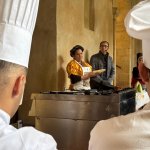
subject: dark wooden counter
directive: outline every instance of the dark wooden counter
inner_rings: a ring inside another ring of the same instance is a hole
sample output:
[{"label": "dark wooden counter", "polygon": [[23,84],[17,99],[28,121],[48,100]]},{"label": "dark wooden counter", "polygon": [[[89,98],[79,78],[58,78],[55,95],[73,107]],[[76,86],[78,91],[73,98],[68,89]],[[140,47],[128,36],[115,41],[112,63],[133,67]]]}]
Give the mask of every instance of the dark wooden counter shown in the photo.
[{"label": "dark wooden counter", "polygon": [[[120,115],[120,99],[122,95],[114,93],[110,95],[80,95],[58,94],[32,94],[31,98],[33,101],[33,106],[31,111],[31,115],[35,117],[35,127],[42,131],[50,134],[54,137],[58,144],[58,149],[67,150],[88,150],[88,143],[90,136],[90,132],[96,123],[100,120],[108,119],[109,118]],[[134,94],[128,94],[127,98],[128,100],[133,99]]]}]

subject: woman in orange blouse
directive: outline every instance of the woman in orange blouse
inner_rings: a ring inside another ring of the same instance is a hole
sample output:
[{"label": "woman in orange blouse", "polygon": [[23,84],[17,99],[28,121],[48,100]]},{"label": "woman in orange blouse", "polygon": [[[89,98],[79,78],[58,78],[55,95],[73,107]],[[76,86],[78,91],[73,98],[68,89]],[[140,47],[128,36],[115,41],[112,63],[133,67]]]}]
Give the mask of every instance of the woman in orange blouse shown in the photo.
[{"label": "woman in orange blouse", "polygon": [[82,46],[78,45],[74,46],[70,51],[70,55],[73,59],[69,62],[66,68],[68,74],[68,78],[69,77],[71,82],[70,89],[73,90],[89,90],[90,88],[90,86],[89,81],[90,77],[96,76],[97,74],[98,73],[92,72],[92,67],[87,63],[82,60],[83,58],[83,54],[84,48]]}]

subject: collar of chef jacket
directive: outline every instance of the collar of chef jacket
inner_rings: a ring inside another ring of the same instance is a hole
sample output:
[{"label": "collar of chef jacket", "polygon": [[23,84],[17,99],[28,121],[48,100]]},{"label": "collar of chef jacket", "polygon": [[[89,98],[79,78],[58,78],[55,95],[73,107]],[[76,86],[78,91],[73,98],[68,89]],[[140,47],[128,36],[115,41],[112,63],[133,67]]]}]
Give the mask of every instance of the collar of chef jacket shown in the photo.
[{"label": "collar of chef jacket", "polygon": [[7,124],[11,123],[10,122],[10,117],[7,113],[0,109],[0,118]]}]

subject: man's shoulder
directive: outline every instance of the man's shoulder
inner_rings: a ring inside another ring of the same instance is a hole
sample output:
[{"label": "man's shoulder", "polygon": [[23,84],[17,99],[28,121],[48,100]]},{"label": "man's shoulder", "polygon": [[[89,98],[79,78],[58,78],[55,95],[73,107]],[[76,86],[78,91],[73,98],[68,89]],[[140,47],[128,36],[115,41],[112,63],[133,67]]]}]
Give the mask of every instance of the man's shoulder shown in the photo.
[{"label": "man's shoulder", "polygon": [[36,129],[32,127],[24,127],[19,129],[18,128],[18,132],[20,136],[22,139],[23,143],[24,143],[30,146],[30,145],[34,144],[35,145],[39,145],[39,147],[46,146],[44,147],[50,146],[48,147],[53,147],[52,150],[54,150],[55,149],[57,144],[56,143],[53,137],[50,135],[43,132],[39,131]]},{"label": "man's shoulder", "polygon": [[19,129],[18,128],[18,132],[22,134],[25,134],[27,136],[49,136],[49,135],[38,130],[32,127],[23,127]]},{"label": "man's shoulder", "polygon": [[150,121],[150,117],[149,119],[150,113],[150,109],[146,110],[143,110],[132,113],[124,116],[120,116],[116,117],[106,120],[99,121],[96,125],[96,128],[99,128],[103,130],[105,129],[109,129],[111,130],[113,129],[115,131],[123,130],[124,128],[126,129],[128,127],[132,128],[136,128],[136,130],[139,126],[136,125],[143,124],[143,126],[146,122],[149,123]]},{"label": "man's shoulder", "polygon": [[100,54],[98,53],[94,54],[90,57],[92,58],[96,58],[100,56]]},{"label": "man's shoulder", "polygon": [[[150,133],[146,132],[150,130],[149,121],[150,123],[150,110],[148,111],[146,111],[142,110],[144,111],[139,111],[134,113],[123,116],[116,117],[106,120],[98,122],[94,128],[91,133],[91,139],[90,137],[89,147],[90,147],[95,150],[104,149],[122,150],[123,149],[129,150],[134,149],[134,150],[141,149],[146,149],[150,147],[149,142],[149,134]],[[145,146],[146,144],[146,148]]]},{"label": "man's shoulder", "polygon": [[11,148],[17,150],[23,149],[30,150],[30,149],[35,150],[48,150],[46,149],[52,150],[56,150],[56,145],[57,145],[55,141],[51,135],[44,133],[41,132],[37,130],[32,127],[24,127],[19,129],[13,128],[15,127],[8,125],[10,126],[6,126],[4,132],[0,131],[1,132],[0,139],[0,149],[9,149]]},{"label": "man's shoulder", "polygon": [[53,137],[50,135],[46,133],[40,131],[32,127],[24,127],[19,129],[18,128],[19,135],[20,133],[23,137],[28,139],[29,137],[31,140],[32,136],[34,139],[40,139],[44,138],[47,139],[45,138],[53,140]]},{"label": "man's shoulder", "polygon": [[111,57],[108,53],[108,58],[112,59],[112,55]]}]

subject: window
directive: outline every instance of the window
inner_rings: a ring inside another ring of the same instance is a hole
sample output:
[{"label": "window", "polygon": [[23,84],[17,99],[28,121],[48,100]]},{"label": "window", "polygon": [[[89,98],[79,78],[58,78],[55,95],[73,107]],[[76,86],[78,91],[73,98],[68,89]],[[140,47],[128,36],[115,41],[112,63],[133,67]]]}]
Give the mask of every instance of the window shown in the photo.
[{"label": "window", "polygon": [[90,30],[94,31],[95,18],[94,7],[94,0],[84,0],[84,24],[85,28],[86,28]]}]

